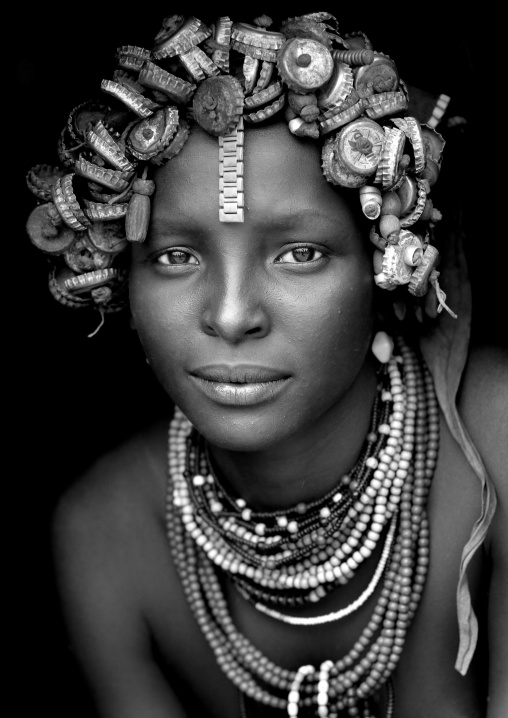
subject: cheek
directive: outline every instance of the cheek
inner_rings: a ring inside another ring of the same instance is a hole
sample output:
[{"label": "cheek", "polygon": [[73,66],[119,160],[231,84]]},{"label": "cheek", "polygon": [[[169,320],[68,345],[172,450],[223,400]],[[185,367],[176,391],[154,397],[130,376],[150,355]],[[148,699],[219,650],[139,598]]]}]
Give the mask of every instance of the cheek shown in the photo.
[{"label": "cheek", "polygon": [[367,256],[360,255],[351,258],[341,264],[338,271],[325,281],[313,287],[312,295],[306,303],[301,303],[300,328],[306,335],[306,345],[318,359],[322,357],[335,364],[362,352],[371,335],[373,323],[373,308],[374,286],[370,262]]},{"label": "cheek", "polygon": [[335,281],[316,288],[311,301],[300,318],[300,329],[295,336],[296,350],[299,355],[302,381],[300,391],[302,410],[311,419],[335,404],[354,382],[363,367],[371,342],[374,320],[373,304],[374,286],[369,260],[356,257],[335,276]]},{"label": "cheek", "polygon": [[153,370],[165,389],[169,391],[176,380],[176,374],[183,355],[189,351],[189,341],[191,324],[195,316],[188,296],[182,296],[169,291],[169,284],[155,280],[142,269],[134,268],[131,272],[129,284],[129,299],[133,321],[143,348]]}]

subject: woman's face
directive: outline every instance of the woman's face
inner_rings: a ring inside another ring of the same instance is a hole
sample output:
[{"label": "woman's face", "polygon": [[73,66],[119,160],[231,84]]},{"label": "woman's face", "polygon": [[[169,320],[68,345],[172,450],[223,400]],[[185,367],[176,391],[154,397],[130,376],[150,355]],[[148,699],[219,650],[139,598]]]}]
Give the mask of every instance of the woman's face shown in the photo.
[{"label": "woman's face", "polygon": [[157,172],[149,235],[144,245],[134,246],[130,284],[130,301],[135,325],[150,363],[162,386],[200,432],[213,444],[226,449],[247,451],[269,448],[300,434],[333,412],[356,379],[365,359],[372,331],[373,284],[370,252],[346,203],[321,174],[319,147],[314,142],[294,138],[283,124],[245,131],[245,223],[219,223],[219,172],[218,141],[196,128],[182,152]]}]

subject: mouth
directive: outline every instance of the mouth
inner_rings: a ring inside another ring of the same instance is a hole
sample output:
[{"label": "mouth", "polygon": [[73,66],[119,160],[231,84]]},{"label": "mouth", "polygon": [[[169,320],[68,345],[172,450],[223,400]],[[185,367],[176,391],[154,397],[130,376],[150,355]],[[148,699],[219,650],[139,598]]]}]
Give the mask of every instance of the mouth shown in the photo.
[{"label": "mouth", "polygon": [[249,406],[272,400],[283,390],[290,378],[289,374],[280,370],[264,367],[248,365],[215,365],[203,367],[190,371],[189,374],[203,392],[207,396],[217,403],[225,405]]}]

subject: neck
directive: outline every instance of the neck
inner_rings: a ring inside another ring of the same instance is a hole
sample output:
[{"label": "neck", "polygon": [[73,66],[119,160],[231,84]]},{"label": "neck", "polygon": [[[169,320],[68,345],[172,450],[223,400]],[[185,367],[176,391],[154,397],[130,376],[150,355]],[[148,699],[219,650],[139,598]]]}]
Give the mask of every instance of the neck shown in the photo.
[{"label": "neck", "polygon": [[211,446],[210,451],[212,462],[225,486],[242,498],[256,511],[283,509],[321,497],[335,486],[339,478],[354,466],[368,432],[377,383],[374,364],[370,360],[365,362],[364,366],[344,396],[312,425],[278,445],[264,451],[248,452],[231,451]]}]

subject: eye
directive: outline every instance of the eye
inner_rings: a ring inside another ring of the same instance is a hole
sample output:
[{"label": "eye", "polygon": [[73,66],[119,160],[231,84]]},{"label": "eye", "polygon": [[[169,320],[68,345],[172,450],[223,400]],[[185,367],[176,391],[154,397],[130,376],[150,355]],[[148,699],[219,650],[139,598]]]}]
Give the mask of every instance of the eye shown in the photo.
[{"label": "eye", "polygon": [[174,249],[166,251],[155,258],[155,262],[161,265],[166,266],[198,265],[198,261],[196,257],[189,252],[179,249]]},{"label": "eye", "polygon": [[281,263],[309,263],[324,258],[324,253],[317,249],[311,246],[301,246],[285,252],[277,258],[276,262]]}]

